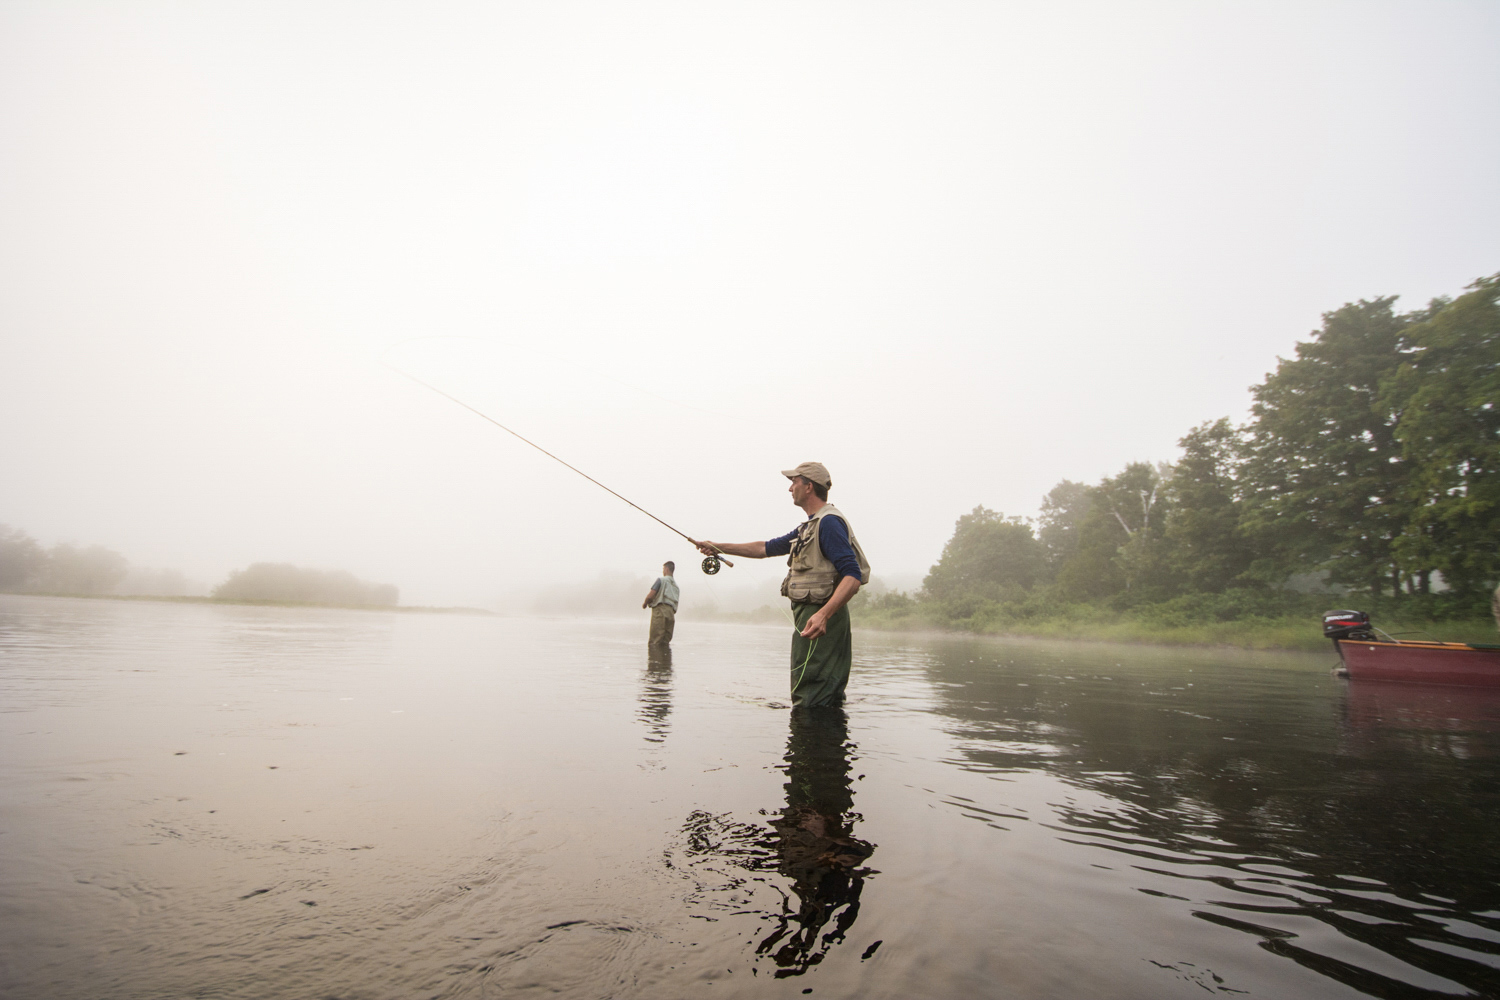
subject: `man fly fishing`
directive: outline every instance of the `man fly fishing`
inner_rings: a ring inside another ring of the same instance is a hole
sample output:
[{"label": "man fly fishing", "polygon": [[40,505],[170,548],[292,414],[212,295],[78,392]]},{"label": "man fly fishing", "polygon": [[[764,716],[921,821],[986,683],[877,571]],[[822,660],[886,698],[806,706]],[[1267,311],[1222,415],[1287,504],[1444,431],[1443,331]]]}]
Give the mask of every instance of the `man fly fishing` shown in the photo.
[{"label": "man fly fishing", "polygon": [[831,478],[825,466],[816,462],[807,462],[781,473],[790,480],[791,501],[807,514],[807,520],[785,535],[762,542],[735,543],[695,542],[704,555],[728,554],[754,558],[787,555],[789,570],[780,592],[791,600],[796,630],[791,645],[791,691],[793,707],[836,707],[842,704],[852,662],[852,637],[847,603],[869,579],[870,567],[845,516],[827,501]]},{"label": "man fly fishing", "polygon": [[675,616],[681,594],[674,577],[675,563],[668,560],[662,567],[662,575],[653,583],[642,604],[643,609],[649,608],[652,612],[647,646],[656,647],[669,646],[674,632]]}]

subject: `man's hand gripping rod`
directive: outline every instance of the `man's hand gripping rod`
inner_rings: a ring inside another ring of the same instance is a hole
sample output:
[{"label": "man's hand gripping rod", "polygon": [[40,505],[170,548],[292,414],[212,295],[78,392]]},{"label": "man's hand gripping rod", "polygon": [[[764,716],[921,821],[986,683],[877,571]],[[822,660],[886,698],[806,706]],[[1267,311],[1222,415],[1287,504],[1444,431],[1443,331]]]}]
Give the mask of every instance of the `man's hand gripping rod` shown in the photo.
[{"label": "man's hand gripping rod", "polygon": [[712,543],[701,543],[694,541],[695,546],[710,545],[716,551],[702,560],[701,569],[706,575],[716,575],[720,569],[720,563],[734,567],[733,563],[723,555],[723,550]]}]

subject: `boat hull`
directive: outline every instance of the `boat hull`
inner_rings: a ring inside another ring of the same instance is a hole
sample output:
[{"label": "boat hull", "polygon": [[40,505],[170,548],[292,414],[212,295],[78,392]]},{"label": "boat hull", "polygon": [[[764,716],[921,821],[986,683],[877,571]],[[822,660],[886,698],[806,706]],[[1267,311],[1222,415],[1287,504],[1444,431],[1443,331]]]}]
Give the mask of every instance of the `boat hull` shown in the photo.
[{"label": "boat hull", "polygon": [[1350,679],[1500,688],[1500,648],[1476,648],[1467,644],[1406,641],[1369,641],[1342,639],[1335,642]]}]

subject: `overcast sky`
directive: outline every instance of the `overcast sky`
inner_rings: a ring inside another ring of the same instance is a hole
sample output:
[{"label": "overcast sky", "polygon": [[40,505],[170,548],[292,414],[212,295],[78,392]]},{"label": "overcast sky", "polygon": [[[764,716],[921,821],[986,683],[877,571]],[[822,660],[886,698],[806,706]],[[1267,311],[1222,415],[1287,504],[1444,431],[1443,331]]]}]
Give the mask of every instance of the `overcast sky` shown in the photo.
[{"label": "overcast sky", "polygon": [[[403,603],[488,603],[521,587],[696,561],[685,541],[505,434],[384,367],[391,363],[453,392],[694,536],[742,542],[788,531],[799,519],[777,470],[822,460],[878,576],[917,577],[935,560],[957,516],[979,505],[1027,516],[1060,478],[1095,481],[1133,460],[1168,460],[1193,424],[1246,412],[1250,387],[1342,302],[1394,293],[1411,309],[1500,268],[1500,3],[1473,3],[678,3],[7,3],[0,6],[0,520],[50,542],[106,543],[140,565],[177,567],[208,583],[262,559],[341,569],[402,587]],[[781,566],[740,564],[719,585],[780,579]]]}]

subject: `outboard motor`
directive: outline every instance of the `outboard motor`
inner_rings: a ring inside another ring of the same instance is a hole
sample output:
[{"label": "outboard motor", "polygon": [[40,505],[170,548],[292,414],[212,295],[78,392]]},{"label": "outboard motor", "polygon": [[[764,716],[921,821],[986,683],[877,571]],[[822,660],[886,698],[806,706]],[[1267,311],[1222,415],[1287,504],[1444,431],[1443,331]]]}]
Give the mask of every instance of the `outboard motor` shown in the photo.
[{"label": "outboard motor", "polygon": [[1332,640],[1349,639],[1374,641],[1376,638],[1367,613],[1353,610],[1333,610],[1323,613],[1322,620],[1324,637]]}]

